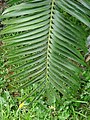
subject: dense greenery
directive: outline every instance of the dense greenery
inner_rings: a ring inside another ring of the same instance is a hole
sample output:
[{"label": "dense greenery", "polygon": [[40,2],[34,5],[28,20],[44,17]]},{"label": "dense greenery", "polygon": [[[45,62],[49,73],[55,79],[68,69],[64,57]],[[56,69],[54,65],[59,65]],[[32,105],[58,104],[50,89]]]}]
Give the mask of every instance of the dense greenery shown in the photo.
[{"label": "dense greenery", "polygon": [[0,107],[1,115],[0,113],[1,119],[2,120],[13,120],[11,119],[19,120],[17,119],[24,120],[89,120],[90,118],[90,76],[88,71],[86,72],[84,72],[83,75],[85,78],[85,83],[82,84],[82,88],[80,92],[79,93],[77,100],[73,99],[69,100],[67,100],[63,97],[60,97],[59,93],[57,91],[56,93],[50,89],[46,90],[46,91],[43,95],[42,93],[42,97],[40,97],[40,99],[35,102],[34,102],[32,106],[30,104],[30,100],[34,98],[32,97],[31,97],[26,101],[24,106],[23,106],[21,110],[18,109],[18,100],[22,99],[23,94],[27,94],[28,93],[30,88],[26,88],[28,89],[26,91],[22,90],[21,91],[21,96],[16,96],[12,97],[8,91],[6,91],[2,92],[2,96],[0,98]]},{"label": "dense greenery", "polygon": [[86,45],[86,40],[90,33],[90,0],[19,0],[9,0],[5,2],[7,3],[2,2],[2,13],[0,17],[1,21],[0,30],[0,59],[0,90],[1,96],[0,98],[1,120],[8,120],[12,119],[19,120],[17,119],[26,120],[90,120],[90,64],[89,60],[85,60],[87,55],[88,49]]}]

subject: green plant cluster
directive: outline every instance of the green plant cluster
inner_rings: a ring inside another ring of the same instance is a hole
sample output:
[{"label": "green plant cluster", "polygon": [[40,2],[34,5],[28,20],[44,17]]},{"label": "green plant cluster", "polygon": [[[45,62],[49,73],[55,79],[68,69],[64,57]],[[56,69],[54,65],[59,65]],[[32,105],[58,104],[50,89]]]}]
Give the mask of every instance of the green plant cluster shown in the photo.
[{"label": "green plant cluster", "polygon": [[88,49],[86,45],[86,40],[90,33],[90,0],[19,0],[5,0],[7,1],[0,0],[1,4],[3,8],[0,8],[2,12],[0,19],[0,96],[0,120],[90,120],[90,61],[85,61],[85,54],[87,53]]},{"label": "green plant cluster", "polygon": [[[84,72],[83,74],[85,78],[85,82],[86,83],[82,84],[81,94],[79,91],[77,98],[71,99],[67,99],[62,96],[61,95],[61,94],[52,87],[52,89],[46,90],[38,100],[31,105],[30,102],[33,98],[34,96],[29,98],[25,103],[23,107],[20,109],[19,110],[19,105],[18,101],[21,99],[22,99],[23,94],[24,94],[28,95],[26,94],[30,91],[30,87],[29,87],[25,90],[22,89],[21,92],[21,96],[18,95],[18,94],[15,96],[10,95],[9,91],[0,91],[1,92],[0,103],[0,119],[3,120],[23,120],[89,120],[90,118],[90,78],[88,70],[87,72]],[[46,87],[49,88],[50,86]]]}]

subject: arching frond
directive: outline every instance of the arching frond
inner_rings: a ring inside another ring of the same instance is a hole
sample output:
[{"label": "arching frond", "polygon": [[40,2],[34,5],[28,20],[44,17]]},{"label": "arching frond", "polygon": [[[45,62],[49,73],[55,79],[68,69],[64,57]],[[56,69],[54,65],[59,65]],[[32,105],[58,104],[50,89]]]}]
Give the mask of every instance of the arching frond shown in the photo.
[{"label": "arching frond", "polygon": [[[85,39],[86,41],[87,34],[84,28],[87,27],[85,26],[90,27],[90,16],[89,18],[90,13],[88,1],[87,2],[83,0],[79,1],[72,0],[35,0],[37,1],[23,3],[10,7],[4,11],[1,17],[2,21],[2,22],[5,26],[5,27],[1,32],[0,34],[4,43],[3,48],[7,50],[6,54],[4,55],[6,59],[4,66],[6,65],[10,67],[9,71],[8,69],[8,73],[5,77],[5,83],[7,83],[14,87],[16,89],[24,88],[37,82],[40,84],[46,81],[50,81],[58,90],[66,96],[71,95],[75,95],[76,91],[79,89],[80,83],[80,77],[79,77],[82,72],[82,66],[86,66],[83,55],[80,51],[86,52]],[[86,27],[82,27],[80,24],[82,24]],[[77,21],[75,23],[73,19]],[[77,25],[76,23],[81,23],[79,24]]]}]

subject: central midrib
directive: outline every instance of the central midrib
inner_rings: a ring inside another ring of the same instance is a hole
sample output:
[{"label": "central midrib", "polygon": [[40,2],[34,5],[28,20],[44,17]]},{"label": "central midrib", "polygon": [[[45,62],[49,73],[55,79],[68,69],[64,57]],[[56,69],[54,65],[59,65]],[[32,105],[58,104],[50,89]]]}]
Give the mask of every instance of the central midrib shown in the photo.
[{"label": "central midrib", "polygon": [[49,54],[50,44],[50,38],[51,40],[50,36],[51,38],[51,33],[53,29],[52,28],[53,18],[53,14],[55,2],[55,0],[51,0],[51,5],[50,18],[50,23],[48,24],[50,24],[49,28],[48,39],[47,48],[47,52],[46,65],[46,80],[48,78],[48,74],[49,62],[49,55],[48,52]]}]

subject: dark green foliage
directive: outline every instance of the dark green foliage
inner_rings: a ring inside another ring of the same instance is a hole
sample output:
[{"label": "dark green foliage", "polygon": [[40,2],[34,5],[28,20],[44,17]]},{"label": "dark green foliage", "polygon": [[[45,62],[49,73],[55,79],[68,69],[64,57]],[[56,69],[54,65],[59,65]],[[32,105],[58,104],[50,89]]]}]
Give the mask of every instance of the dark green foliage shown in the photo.
[{"label": "dark green foliage", "polygon": [[[90,70],[90,64],[89,60],[85,60],[85,54],[87,53],[88,49],[86,45],[86,40],[89,35],[90,27],[90,5],[89,0],[44,0],[10,0],[6,1],[6,5],[5,9],[0,17],[1,21],[1,27],[4,26],[0,32],[1,37],[0,38],[0,73],[1,103],[1,109],[4,109],[4,102],[8,106],[5,111],[9,110],[10,111],[5,113],[3,117],[8,115],[7,119],[12,119],[13,114],[16,120],[19,116],[19,114],[21,119],[24,119],[25,114],[28,120],[29,109],[26,107],[28,106],[29,108],[34,106],[32,114],[34,115],[31,119],[36,119],[37,116],[39,120],[45,119],[50,120],[50,119],[63,120],[76,120],[89,119],[89,115],[90,91],[90,74],[89,76]],[[16,109],[18,108],[19,104],[23,106],[24,101],[25,107],[20,111],[20,115]],[[46,115],[42,113],[42,110],[47,111]],[[37,112],[37,106],[41,110]],[[38,103],[34,103],[37,99]],[[13,111],[12,113],[8,113],[11,111]],[[37,113],[36,117],[34,113]],[[38,115],[42,114],[42,117]],[[8,104],[10,101],[10,105]]]}]

